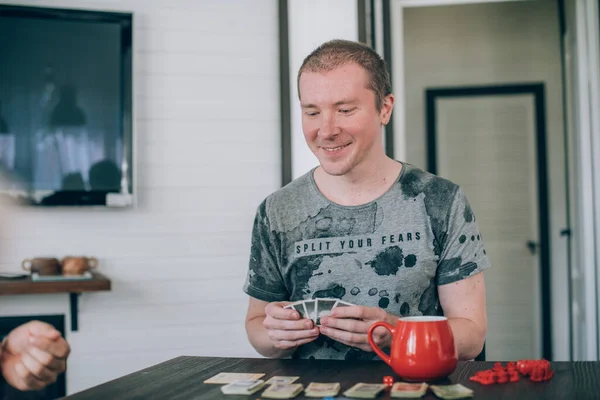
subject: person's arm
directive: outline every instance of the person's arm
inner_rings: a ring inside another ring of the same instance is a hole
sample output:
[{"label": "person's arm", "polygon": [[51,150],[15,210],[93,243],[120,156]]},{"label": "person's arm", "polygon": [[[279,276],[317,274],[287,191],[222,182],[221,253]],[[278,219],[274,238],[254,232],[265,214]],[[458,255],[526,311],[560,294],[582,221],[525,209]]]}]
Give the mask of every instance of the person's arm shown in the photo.
[{"label": "person's arm", "polygon": [[444,314],[448,319],[454,335],[456,347],[459,359],[466,360],[475,358],[482,350],[487,330],[487,318],[485,292],[484,270],[491,266],[484,247],[483,239],[476,222],[475,216],[462,189],[458,188],[456,192],[449,212],[445,240],[442,241],[442,251],[436,274],[439,301]]},{"label": "person's arm", "polygon": [[290,296],[281,273],[279,251],[280,246],[279,239],[273,231],[267,212],[267,200],[259,206],[255,217],[252,235],[249,269],[243,291],[250,296],[245,325],[248,338],[253,347],[263,356],[277,358],[285,357],[291,355],[296,347],[302,344],[307,343],[317,338],[319,333],[308,318],[300,320],[300,316],[296,310],[283,308]]},{"label": "person's arm", "polygon": [[270,303],[250,297],[245,326],[250,343],[262,356],[273,358],[283,358],[291,356],[298,346],[315,340],[319,334],[318,329],[314,327],[312,321],[307,319],[301,319],[297,311],[283,308],[286,303],[278,302]]},{"label": "person's arm", "polygon": [[269,338],[267,329],[264,327],[264,323],[266,316],[265,308],[270,303],[250,297],[249,302],[245,325],[248,337],[251,344],[256,350],[260,354],[266,357],[279,358],[290,356],[294,349],[281,349],[276,347],[273,341]]},{"label": "person's arm", "polygon": [[486,335],[487,325],[484,273],[482,272],[465,279],[444,285],[438,287],[440,303],[444,311],[444,315],[448,318],[455,340],[455,344],[459,359],[464,360],[474,359],[482,351]]}]

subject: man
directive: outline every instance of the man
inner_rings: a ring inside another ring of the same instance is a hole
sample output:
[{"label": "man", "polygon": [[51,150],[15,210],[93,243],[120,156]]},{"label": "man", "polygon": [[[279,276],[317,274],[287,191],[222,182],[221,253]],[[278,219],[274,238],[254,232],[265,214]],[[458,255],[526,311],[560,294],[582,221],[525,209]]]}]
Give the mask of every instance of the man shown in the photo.
[{"label": "man", "polygon": [[[457,185],[407,164],[388,158],[384,151],[381,132],[390,119],[395,100],[384,61],[370,48],[359,43],[335,40],[323,44],[306,58],[298,73],[298,84],[304,136],[308,145],[319,161],[319,166],[272,194],[259,206],[254,223],[249,270],[244,290],[250,297],[246,321],[246,329],[250,342],[260,354],[269,357],[376,359],[368,343],[367,332],[373,322],[383,320],[394,324],[400,316],[425,315],[445,315],[452,327],[459,359],[473,359],[482,350],[487,327],[483,270],[490,266],[473,213],[462,191]],[[296,310],[282,308],[291,301],[334,296],[357,306],[335,308],[316,328],[309,319],[300,319]],[[383,328],[374,331],[374,340],[383,348],[391,345],[391,335]]]},{"label": "man", "polygon": [[56,381],[58,375],[65,371],[67,358],[70,352],[69,345],[59,332],[50,325],[39,321],[31,321],[12,330],[5,338],[0,349],[0,370],[5,381],[12,387],[21,391],[34,391],[39,390]]}]

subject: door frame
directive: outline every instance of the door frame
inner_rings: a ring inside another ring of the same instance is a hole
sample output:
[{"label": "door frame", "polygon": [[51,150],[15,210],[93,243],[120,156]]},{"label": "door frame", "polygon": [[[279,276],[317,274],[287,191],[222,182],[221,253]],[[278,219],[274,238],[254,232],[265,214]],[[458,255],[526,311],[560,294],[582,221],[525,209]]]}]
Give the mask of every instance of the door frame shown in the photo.
[{"label": "door frame", "polygon": [[550,292],[551,288],[549,215],[548,198],[548,179],[546,145],[546,120],[545,89],[543,83],[520,83],[500,85],[448,87],[427,89],[425,98],[427,162],[429,172],[437,174],[436,100],[443,98],[519,95],[532,95],[534,100],[535,126],[536,159],[538,182],[538,233],[540,242],[539,247],[539,258],[541,329],[542,356],[546,359],[552,360],[552,332],[551,299]]},{"label": "door frame", "polygon": [[[403,16],[405,8],[474,4],[479,3],[495,3],[521,1],[540,1],[538,0],[374,0],[376,9],[378,4],[382,12],[375,14],[370,23],[381,29],[371,29],[378,36],[377,41],[380,45],[379,50],[384,56],[389,67],[392,84],[392,90],[401,105],[405,96],[404,80],[405,76],[404,69]],[[390,123],[386,127],[386,153],[395,159],[406,160],[405,112],[403,107],[395,107]]]}]

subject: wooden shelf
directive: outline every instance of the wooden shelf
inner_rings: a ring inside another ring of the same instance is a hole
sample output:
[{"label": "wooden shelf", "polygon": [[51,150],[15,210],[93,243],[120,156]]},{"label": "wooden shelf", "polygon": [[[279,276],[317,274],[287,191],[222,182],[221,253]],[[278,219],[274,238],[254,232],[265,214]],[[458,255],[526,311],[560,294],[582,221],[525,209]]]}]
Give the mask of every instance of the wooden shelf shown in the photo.
[{"label": "wooden shelf", "polygon": [[108,278],[101,274],[96,272],[92,272],[93,278],[88,280],[58,281],[32,281],[30,277],[20,279],[0,280],[0,295],[14,295],[37,294],[62,293],[69,293],[70,300],[71,322],[71,331],[78,331],[78,296],[83,292],[111,291],[111,282]]},{"label": "wooden shelf", "polygon": [[24,279],[4,280],[0,280],[0,295],[34,294],[57,293],[76,293],[100,291],[111,291],[111,281],[102,274],[94,272],[92,279],[88,280],[60,281],[32,281],[30,276]]}]

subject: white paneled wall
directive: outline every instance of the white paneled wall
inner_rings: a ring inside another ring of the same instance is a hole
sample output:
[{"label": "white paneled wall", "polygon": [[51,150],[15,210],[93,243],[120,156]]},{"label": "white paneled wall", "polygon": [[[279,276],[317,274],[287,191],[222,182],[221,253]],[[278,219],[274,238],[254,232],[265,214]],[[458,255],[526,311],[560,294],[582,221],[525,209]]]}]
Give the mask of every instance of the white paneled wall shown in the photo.
[{"label": "white paneled wall", "polygon": [[358,9],[355,0],[288,0],[289,33],[290,79],[290,95],[292,103],[291,111],[292,177],[294,179],[303,175],[318,164],[318,160],[311,151],[306,144],[302,130],[302,114],[298,102],[297,74],[305,57],[321,44],[333,39],[358,40]]},{"label": "white paneled wall", "polygon": [[[100,261],[100,270],[113,280],[112,292],[85,294],[80,299],[79,332],[66,332],[72,348],[67,377],[69,394],[180,355],[258,356],[247,342],[243,323],[248,297],[241,291],[246,271],[254,211],[262,199],[280,185],[279,93],[277,1],[234,0],[230,1],[163,0],[22,0],[9,3],[134,12],[134,98],[136,109],[136,163],[138,207],[130,210],[88,209],[16,209],[1,233],[0,271],[18,271],[21,260],[30,256],[80,254],[96,256]],[[0,315],[65,313],[68,317],[68,295],[0,296]]]}]

